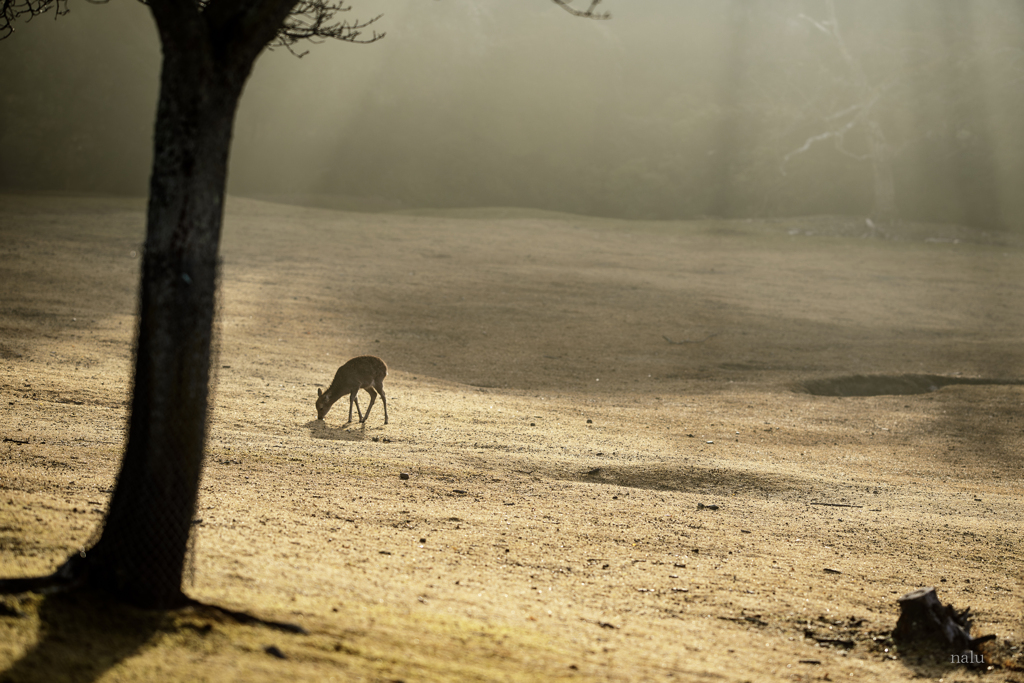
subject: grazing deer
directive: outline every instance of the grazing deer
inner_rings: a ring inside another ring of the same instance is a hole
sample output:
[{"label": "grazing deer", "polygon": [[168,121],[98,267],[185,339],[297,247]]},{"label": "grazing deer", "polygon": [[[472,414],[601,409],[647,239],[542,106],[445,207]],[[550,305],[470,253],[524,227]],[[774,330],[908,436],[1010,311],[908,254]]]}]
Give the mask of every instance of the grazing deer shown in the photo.
[{"label": "grazing deer", "polygon": [[[316,407],[319,421],[323,419],[335,402],[345,395],[349,395],[350,401],[348,424],[352,422],[352,409],[353,403],[359,416],[359,422],[364,424],[368,417],[379,392],[384,408],[385,424],[388,424],[386,398],[382,383],[387,374],[387,367],[382,359],[372,356],[360,356],[351,359],[339,368],[329,388],[323,392],[318,388],[318,397],[316,401]],[[371,399],[365,415],[361,413],[358,405],[357,394],[362,387],[370,394]]]}]

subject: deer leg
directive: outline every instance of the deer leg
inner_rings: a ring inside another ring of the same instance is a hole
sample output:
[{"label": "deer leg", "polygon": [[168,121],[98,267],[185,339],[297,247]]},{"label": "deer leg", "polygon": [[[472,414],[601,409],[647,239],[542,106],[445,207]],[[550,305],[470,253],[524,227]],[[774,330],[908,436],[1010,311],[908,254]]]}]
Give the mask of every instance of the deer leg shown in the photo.
[{"label": "deer leg", "polygon": [[376,399],[377,395],[373,388],[368,386],[369,387],[365,387],[366,391],[370,394],[371,398],[366,414],[361,418],[361,422],[365,422],[368,417]]},{"label": "deer leg", "polygon": [[386,401],[386,396],[382,384],[379,383],[376,388],[380,395],[381,400],[383,405],[385,417],[385,424],[388,424],[388,417]]},{"label": "deer leg", "polygon": [[350,396],[350,407],[349,414],[348,423],[352,423],[352,408],[354,403],[357,413],[360,418],[360,422],[363,422],[362,414],[359,407],[357,397],[356,395],[358,391],[358,390],[352,392]]}]

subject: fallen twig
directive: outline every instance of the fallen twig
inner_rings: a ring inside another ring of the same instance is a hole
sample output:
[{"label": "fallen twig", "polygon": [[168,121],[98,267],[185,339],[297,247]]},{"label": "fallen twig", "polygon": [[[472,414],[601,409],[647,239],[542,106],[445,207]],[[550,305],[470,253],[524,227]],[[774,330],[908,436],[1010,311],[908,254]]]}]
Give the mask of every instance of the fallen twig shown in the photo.
[{"label": "fallen twig", "polygon": [[827,506],[834,507],[861,508],[865,507],[863,505],[859,505],[839,503],[814,502],[810,502],[809,505]]},{"label": "fallen twig", "polygon": [[805,629],[805,637],[813,640],[820,644],[832,645],[842,647],[848,649],[855,647],[855,643],[854,640],[846,638],[837,638],[829,636],[819,636],[810,629]]},{"label": "fallen twig", "polygon": [[693,344],[702,343],[718,335],[718,333],[712,333],[703,339],[695,340],[684,340],[674,341],[663,334],[663,338],[669,343],[675,345],[689,344]]}]

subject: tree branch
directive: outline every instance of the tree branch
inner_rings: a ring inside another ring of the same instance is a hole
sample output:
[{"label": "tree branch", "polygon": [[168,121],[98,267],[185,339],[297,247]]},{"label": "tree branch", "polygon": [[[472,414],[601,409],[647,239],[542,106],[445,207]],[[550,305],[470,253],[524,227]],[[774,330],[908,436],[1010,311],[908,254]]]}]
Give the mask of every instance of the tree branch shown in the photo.
[{"label": "tree branch", "polygon": [[[330,39],[353,43],[372,43],[384,38],[385,33],[374,31],[367,37],[364,31],[379,20],[382,15],[377,15],[367,20],[335,21],[336,15],[350,11],[351,7],[342,0],[284,0],[285,6],[292,4],[290,11],[280,25],[275,36],[264,44],[270,49],[281,46],[301,58],[306,52],[296,52],[294,46],[301,41],[308,41],[315,44]],[[0,41],[14,33],[14,22],[26,16],[28,21],[55,8],[55,18],[69,13],[68,0],[0,0]],[[217,0],[192,0],[187,5],[204,16],[212,29],[226,26],[225,17],[238,18],[245,8],[233,2],[221,2]],[[573,0],[552,0],[555,4],[574,16],[595,19],[611,19],[611,13],[595,11],[602,0],[592,0],[585,10],[576,9],[572,4]],[[249,16],[282,7],[280,3],[256,3],[248,9]],[[86,0],[95,4],[103,4],[109,0]],[[139,0],[150,6],[152,0]]]},{"label": "tree branch", "polygon": [[30,20],[36,16],[46,13],[51,7],[55,8],[55,18],[68,13],[67,0],[1,0],[0,5],[0,40],[6,38],[14,32],[13,23],[20,18],[25,17]]},{"label": "tree branch", "polygon": [[385,36],[384,32],[379,33],[375,30],[368,36],[364,35],[366,29],[379,20],[382,15],[377,15],[367,20],[335,20],[336,15],[350,11],[352,7],[341,1],[336,2],[329,0],[299,0],[283,23],[276,36],[269,44],[268,48],[283,47],[301,58],[306,52],[295,52],[294,45],[301,41],[308,41],[315,44],[331,39],[345,42],[365,44],[376,42]]},{"label": "tree branch", "polygon": [[557,5],[574,16],[587,18],[598,19],[602,20],[611,18],[611,14],[607,12],[595,13],[595,8],[599,5],[602,0],[591,0],[589,7],[585,10],[579,10],[574,8],[571,4],[572,0],[551,0]]}]

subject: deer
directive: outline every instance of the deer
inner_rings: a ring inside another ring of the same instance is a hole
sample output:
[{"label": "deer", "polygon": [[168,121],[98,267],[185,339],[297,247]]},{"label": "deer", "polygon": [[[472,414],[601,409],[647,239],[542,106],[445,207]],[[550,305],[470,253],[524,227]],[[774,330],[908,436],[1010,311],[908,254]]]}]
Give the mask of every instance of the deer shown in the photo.
[{"label": "deer", "polygon": [[[387,374],[387,366],[380,358],[372,356],[361,356],[350,359],[338,369],[331,384],[326,391],[317,390],[318,397],[316,401],[318,420],[323,420],[335,402],[347,394],[350,399],[348,424],[352,422],[352,407],[354,403],[361,424],[365,424],[379,392],[384,409],[384,424],[388,424],[386,397],[383,387],[383,381]],[[372,396],[365,415],[360,410],[357,398],[358,389],[364,389]]]}]

